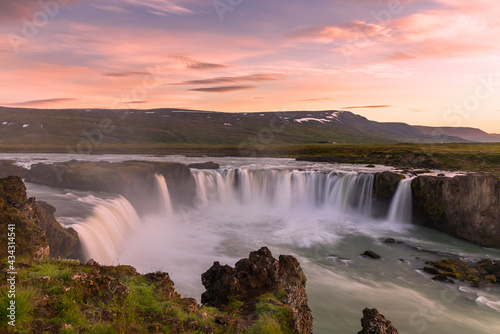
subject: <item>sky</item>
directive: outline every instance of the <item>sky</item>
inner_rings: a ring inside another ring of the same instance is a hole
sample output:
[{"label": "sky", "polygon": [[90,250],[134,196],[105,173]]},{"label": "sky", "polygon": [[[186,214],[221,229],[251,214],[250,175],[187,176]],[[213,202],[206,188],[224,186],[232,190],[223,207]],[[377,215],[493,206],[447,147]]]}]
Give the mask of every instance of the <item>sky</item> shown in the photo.
[{"label": "sky", "polygon": [[491,133],[500,133],[500,2],[489,0],[466,1],[460,0],[357,0],[72,0],[0,0],[0,105],[8,107],[59,108],[181,108],[231,112],[317,110],[348,110],[374,120],[388,122],[404,122],[416,125],[477,127]]}]

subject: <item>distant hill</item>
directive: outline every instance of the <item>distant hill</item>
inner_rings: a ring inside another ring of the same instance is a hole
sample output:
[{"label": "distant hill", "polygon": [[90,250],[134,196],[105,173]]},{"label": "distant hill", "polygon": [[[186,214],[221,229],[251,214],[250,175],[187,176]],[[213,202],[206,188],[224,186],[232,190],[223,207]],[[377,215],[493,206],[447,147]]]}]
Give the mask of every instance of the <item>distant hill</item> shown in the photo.
[{"label": "distant hill", "polygon": [[0,146],[29,145],[72,145],[84,138],[93,138],[107,145],[153,145],[176,144],[211,145],[271,144],[340,143],[382,144],[399,143],[471,142],[500,142],[500,135],[488,134],[481,130],[473,128],[465,128],[413,126],[403,123],[386,123],[371,121],[364,117],[345,111],[304,111],[282,112],[233,113],[172,109],[130,110],[86,109],[67,109],[61,110],[10,108],[0,107]]}]

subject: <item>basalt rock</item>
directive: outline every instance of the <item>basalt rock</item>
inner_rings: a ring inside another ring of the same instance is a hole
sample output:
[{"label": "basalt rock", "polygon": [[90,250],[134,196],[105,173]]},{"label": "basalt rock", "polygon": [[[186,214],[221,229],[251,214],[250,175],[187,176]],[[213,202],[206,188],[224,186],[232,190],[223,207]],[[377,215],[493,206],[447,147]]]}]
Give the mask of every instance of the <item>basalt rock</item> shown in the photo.
[{"label": "basalt rock", "polygon": [[365,251],[362,255],[369,258],[374,259],[381,259],[382,257],[376,253],[372,251],[366,250],[368,251]]},{"label": "basalt rock", "polygon": [[376,173],[374,176],[373,186],[374,214],[377,217],[386,217],[392,199],[397,189],[398,185],[401,180],[405,178],[404,175],[387,171]]},{"label": "basalt rock", "polygon": [[412,186],[414,222],[449,234],[465,240],[473,242],[482,246],[500,248],[500,179],[494,175],[473,173],[475,174],[459,175],[452,178],[428,176],[419,176],[412,181]]},{"label": "basalt rock", "polygon": [[211,161],[203,163],[194,163],[187,165],[188,168],[197,169],[219,169],[220,167],[220,165]]},{"label": "basalt rock", "polygon": [[371,309],[365,308],[363,311],[363,317],[361,320],[362,330],[357,333],[360,334],[398,334],[397,330],[390,321],[386,319],[383,315],[379,313],[377,309]]},{"label": "basalt rock", "polygon": [[50,248],[50,258],[79,258],[79,250],[80,246],[77,232],[71,228],[66,229],[62,227],[60,223],[55,219],[54,214],[56,210],[53,206],[43,201],[37,201],[37,205],[40,212],[40,225],[45,232],[46,238]]},{"label": "basalt rock", "polygon": [[226,308],[232,298],[238,296],[243,303],[243,308],[252,313],[259,296],[268,293],[276,293],[281,290],[285,292],[285,303],[290,309],[293,315],[293,328],[296,333],[312,333],[312,323],[313,319],[307,301],[308,301],[305,289],[306,283],[306,278],[297,259],[292,256],[281,255],[277,261],[268,248],[264,247],[257,251],[251,252],[249,258],[238,261],[234,268],[227,265],[223,266],[217,262],[206,272],[202,276],[202,282],[206,289],[202,296],[202,304],[222,309]]},{"label": "basalt rock", "polygon": [[79,240],[76,231],[70,228],[65,230],[57,221],[54,216],[55,208],[47,203],[42,201],[37,202],[34,198],[27,198],[25,185],[19,177],[12,176],[4,179],[0,179],[0,205],[2,229],[7,230],[8,224],[16,224],[15,231],[17,246],[16,253],[24,253],[35,260],[40,260],[48,257],[55,258],[61,257],[66,258],[78,256],[79,246]]},{"label": "basalt rock", "polygon": [[[45,236],[45,232],[40,225],[41,214],[34,198],[27,198],[25,185],[19,176],[11,176],[0,180],[0,233],[4,247],[0,248],[0,258],[7,259],[7,255],[13,255],[17,258],[28,258],[37,261],[48,258],[50,250]],[[8,242],[15,242],[15,253],[9,254],[7,246]]]},{"label": "basalt rock", "polygon": [[155,209],[158,203],[151,201],[151,194],[155,193],[156,189],[155,174],[163,175],[168,186],[172,201],[176,204],[191,204],[194,198],[195,192],[194,180],[189,169],[185,165],[177,163],[141,161],[128,161],[115,163],[105,162],[90,162],[73,160],[68,162],[49,164],[36,164],[32,166],[26,178],[26,181],[54,187],[88,191],[97,191],[120,194],[128,199],[137,208],[142,212],[147,212]]},{"label": "basalt rock", "polygon": [[493,261],[490,259],[484,259],[477,262],[468,262],[458,259],[445,259],[440,261],[427,261],[426,264],[432,266],[423,268],[424,272],[433,275],[433,279],[450,283],[454,282],[453,279],[470,282],[472,287],[485,287],[489,284],[496,284],[499,279],[500,281],[500,261]]},{"label": "basalt rock", "polygon": [[4,178],[10,176],[18,176],[22,178],[27,174],[28,170],[20,166],[16,165],[14,160],[0,160],[0,178]]}]

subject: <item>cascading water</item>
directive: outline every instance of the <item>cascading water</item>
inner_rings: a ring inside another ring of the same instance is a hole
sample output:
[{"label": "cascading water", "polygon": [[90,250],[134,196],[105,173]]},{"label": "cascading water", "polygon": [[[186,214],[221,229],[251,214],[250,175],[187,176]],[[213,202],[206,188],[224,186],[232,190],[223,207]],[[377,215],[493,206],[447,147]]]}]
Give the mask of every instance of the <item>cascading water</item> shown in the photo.
[{"label": "cascading water", "polygon": [[166,181],[163,175],[160,175],[156,174],[155,177],[157,192],[159,194],[160,204],[160,213],[165,216],[171,216],[173,212],[173,210],[169,191],[167,185]]},{"label": "cascading water", "polygon": [[412,211],[412,201],[411,184],[413,177],[412,178],[402,179],[399,183],[395,194],[391,202],[388,217],[388,222],[401,223],[411,223]]},{"label": "cascading water", "polygon": [[77,231],[86,256],[104,264],[110,264],[115,260],[122,250],[124,245],[125,239],[135,227],[141,223],[137,213],[131,204],[123,197],[110,200],[105,200],[94,208],[92,215],[83,222],[79,224],[75,224],[71,226]]},{"label": "cascading water", "polygon": [[[149,200],[161,204],[140,218],[123,198],[105,201],[88,195],[103,196],[97,193],[82,193],[95,208],[93,215],[75,227],[72,220],[64,219],[78,231],[89,256],[104,264],[122,263],[133,265],[141,274],[160,270],[168,272],[176,284],[176,290],[186,296],[199,297],[204,290],[199,278],[215,261],[231,265],[264,245],[269,247],[275,256],[289,254],[297,256],[308,279],[308,298],[315,319],[314,332],[320,334],[332,333],[332,329],[340,333],[354,333],[359,331],[360,310],[368,306],[381,308],[401,332],[414,333],[424,330],[430,333],[488,334],[500,332],[500,289],[493,287],[488,291],[473,289],[464,290],[463,284],[445,285],[435,282],[427,275],[421,273],[422,259],[436,261],[451,253],[466,258],[500,258],[500,252],[476,246],[419,226],[409,229],[402,218],[392,218],[396,223],[370,218],[373,175],[365,174],[375,170],[340,165],[308,166],[303,163],[286,160],[220,158],[221,165],[232,166],[222,170],[192,170],[197,192],[194,208],[178,208],[169,216],[168,184],[157,177],[157,187]],[[55,196],[44,198],[49,202],[56,200],[59,215],[69,218],[74,210],[86,217],[90,212],[82,212],[80,201],[62,191],[40,187],[37,197],[43,199],[42,193],[50,192]],[[390,217],[409,216],[410,209],[405,209],[403,198],[410,193],[410,180],[402,180],[395,195]],[[383,256],[384,261],[374,261],[358,256],[365,250],[372,250]],[[404,245],[393,245],[380,242],[389,236],[400,241]],[[429,317],[437,311],[440,317]]]},{"label": "cascading water", "polygon": [[212,171],[202,170],[193,172],[196,181],[197,191],[196,203],[202,207],[212,203],[227,205],[235,205],[239,204],[250,205],[272,206],[274,208],[285,209],[310,207],[335,209],[340,212],[354,212],[367,216],[371,216],[373,174],[355,173],[339,173],[335,172],[327,173],[317,171],[228,169]]}]

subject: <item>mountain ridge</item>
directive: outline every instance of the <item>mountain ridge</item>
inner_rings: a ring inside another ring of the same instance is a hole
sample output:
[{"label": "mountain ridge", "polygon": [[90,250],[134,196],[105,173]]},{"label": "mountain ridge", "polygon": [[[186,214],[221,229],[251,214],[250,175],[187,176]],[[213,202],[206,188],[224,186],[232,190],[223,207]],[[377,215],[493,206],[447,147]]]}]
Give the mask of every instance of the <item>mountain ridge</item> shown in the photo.
[{"label": "mountain ridge", "polygon": [[33,145],[37,144],[64,145],[73,145],[80,140],[89,139],[98,140],[110,145],[141,144],[242,145],[248,141],[257,140],[263,144],[348,143],[358,144],[387,143],[437,143],[500,142],[500,134],[489,134],[479,129],[470,127],[438,127],[411,125],[401,122],[377,122],[345,110],[228,113],[224,112],[171,108],[137,109],[43,109],[0,107],[0,145]]}]

